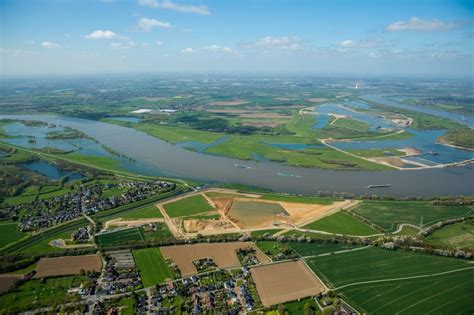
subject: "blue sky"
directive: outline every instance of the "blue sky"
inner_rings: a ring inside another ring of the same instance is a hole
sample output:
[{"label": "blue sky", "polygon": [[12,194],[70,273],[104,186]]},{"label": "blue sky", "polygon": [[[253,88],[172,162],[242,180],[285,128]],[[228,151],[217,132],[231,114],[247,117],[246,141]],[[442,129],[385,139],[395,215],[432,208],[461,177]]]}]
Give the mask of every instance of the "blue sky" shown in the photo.
[{"label": "blue sky", "polygon": [[0,70],[3,75],[168,72],[229,72],[302,73],[325,75],[357,75],[438,76],[473,76],[474,1],[391,1],[385,0],[371,1],[235,0],[6,0],[0,0]]}]

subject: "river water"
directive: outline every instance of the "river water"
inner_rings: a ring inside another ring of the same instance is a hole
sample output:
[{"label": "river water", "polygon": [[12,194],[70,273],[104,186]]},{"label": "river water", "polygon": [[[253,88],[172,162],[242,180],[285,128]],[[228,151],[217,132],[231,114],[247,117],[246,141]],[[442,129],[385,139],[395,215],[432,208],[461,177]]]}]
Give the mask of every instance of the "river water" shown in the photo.
[{"label": "river water", "polygon": [[[410,171],[393,171],[373,172],[351,171],[337,171],[292,167],[267,161],[257,162],[251,161],[245,162],[238,160],[195,152],[173,145],[134,129],[100,122],[74,118],[42,115],[0,115],[0,119],[11,119],[38,120],[53,124],[70,127],[83,132],[112,149],[136,160],[133,164],[127,167],[129,170],[146,175],[156,175],[177,177],[200,180],[208,182],[218,182],[237,183],[267,188],[277,191],[284,192],[308,194],[314,194],[320,191],[332,191],[359,194],[365,193],[382,195],[407,196],[417,195],[421,196],[463,194],[474,194],[474,167],[470,166],[453,168]],[[370,189],[366,187],[372,184],[392,184],[387,188]]]}]

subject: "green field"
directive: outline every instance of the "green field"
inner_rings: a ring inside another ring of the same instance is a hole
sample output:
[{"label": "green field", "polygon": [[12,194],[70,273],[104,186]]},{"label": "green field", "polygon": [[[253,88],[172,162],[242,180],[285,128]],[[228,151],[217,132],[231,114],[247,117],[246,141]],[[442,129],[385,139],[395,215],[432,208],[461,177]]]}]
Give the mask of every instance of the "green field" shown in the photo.
[{"label": "green field", "polygon": [[165,223],[155,223],[156,227],[156,231],[145,231],[145,236],[146,240],[153,240],[167,238],[173,238],[172,234]]},{"label": "green field", "polygon": [[109,246],[121,244],[124,244],[135,241],[142,241],[146,239],[144,229],[140,227],[138,228],[134,228],[122,230],[114,232],[111,232],[99,235],[96,238],[97,244],[100,246]]},{"label": "green field", "polygon": [[186,216],[208,212],[215,210],[201,194],[196,195],[178,200],[177,201],[165,204],[163,206],[168,215],[173,218],[178,217]]},{"label": "green field", "polygon": [[71,286],[78,286],[81,282],[85,282],[87,278],[75,276],[77,277],[65,277],[47,278],[43,284],[41,280],[31,280],[23,284],[17,289],[0,296],[0,313],[8,312],[9,313],[16,313],[30,309],[36,308],[56,306],[67,302],[80,300],[78,296],[72,296],[66,293]]},{"label": "green field", "polygon": [[264,253],[268,255],[273,256],[284,250],[289,248],[288,243],[284,243],[275,241],[260,241],[256,242],[257,247],[261,249]]},{"label": "green field", "polygon": [[363,132],[368,131],[370,126],[366,123],[365,122],[349,118],[338,118],[338,119],[334,121],[331,125],[336,127],[348,129],[356,131]]},{"label": "green field", "polygon": [[400,250],[396,251],[391,251],[372,247],[360,250],[344,253],[313,258],[308,260],[309,265],[325,282],[329,286],[333,288],[355,283],[360,282],[413,276],[443,272],[474,266],[465,260],[414,253]]},{"label": "green field", "polygon": [[121,216],[124,219],[138,219],[157,218],[161,218],[163,217],[159,209],[154,205],[149,205],[147,206],[138,208],[132,211],[128,212]]},{"label": "green field", "polygon": [[311,204],[318,204],[327,205],[332,204],[335,200],[328,198],[311,197],[303,196],[282,195],[264,194],[258,199],[269,200],[279,201],[286,202],[302,203]]},{"label": "green field", "polygon": [[373,314],[473,314],[474,310],[474,291],[472,287],[474,283],[474,269],[434,277],[414,279],[392,282],[379,283],[367,285],[357,285],[336,291],[342,295],[344,299],[364,313]]},{"label": "green field", "polygon": [[323,242],[314,242],[310,243],[304,242],[288,242],[287,245],[294,250],[301,256],[310,256],[317,255],[334,252],[345,250],[351,250],[360,246],[343,243]]},{"label": "green field", "polygon": [[168,279],[172,279],[172,274],[167,265],[159,249],[157,248],[147,248],[145,249],[134,250],[133,253],[134,259],[138,269],[144,287],[148,287],[153,286],[164,281]]},{"label": "green field", "polygon": [[313,222],[303,227],[303,228],[307,229],[323,231],[331,233],[340,234],[350,235],[363,236],[371,235],[380,233],[380,232],[366,224],[353,217],[353,216],[342,211],[323,218]]},{"label": "green field", "polygon": [[17,241],[25,236],[26,236],[26,234],[20,231],[17,223],[0,223],[0,248],[5,246],[16,241]]},{"label": "green field", "polygon": [[266,222],[266,221],[271,220],[278,214],[288,214],[285,210],[280,204],[276,203],[272,203],[252,201],[239,201],[237,200],[233,202],[228,215],[237,220],[241,223],[246,226],[256,226]]},{"label": "green field", "polygon": [[474,220],[467,220],[469,221],[461,222],[445,226],[435,231],[427,237],[427,241],[429,244],[436,245],[455,247],[459,247],[467,249],[474,249]]},{"label": "green field", "polygon": [[135,300],[133,296],[129,297],[121,298],[119,301],[118,306],[121,307],[120,312],[121,315],[132,315],[136,312],[134,311],[135,307]]},{"label": "green field", "polygon": [[352,211],[366,218],[379,226],[386,231],[394,231],[399,223],[409,223],[417,225],[422,221],[424,225],[429,225],[441,220],[462,216],[474,212],[471,206],[436,206],[432,205],[427,201],[365,201]]},{"label": "green field", "polygon": [[83,226],[86,226],[90,223],[84,218],[77,219],[46,230],[41,233],[36,234],[27,238],[22,239],[10,246],[0,249],[0,254],[16,252],[31,253],[41,253],[43,254],[53,252],[61,251],[62,249],[50,246],[49,242],[56,239],[69,239],[72,232]]}]

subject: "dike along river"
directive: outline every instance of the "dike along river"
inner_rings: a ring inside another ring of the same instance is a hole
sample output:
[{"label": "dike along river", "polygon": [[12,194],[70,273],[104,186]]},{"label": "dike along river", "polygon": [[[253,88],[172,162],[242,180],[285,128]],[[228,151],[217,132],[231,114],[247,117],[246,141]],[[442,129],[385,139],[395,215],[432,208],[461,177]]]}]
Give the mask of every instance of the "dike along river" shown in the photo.
[{"label": "dike along river", "polygon": [[[354,171],[336,171],[293,167],[271,162],[257,162],[237,160],[190,151],[168,143],[139,131],[133,129],[100,122],[74,118],[39,115],[0,115],[0,119],[5,118],[25,120],[37,120],[49,123],[73,128],[83,132],[112,149],[136,160],[134,166],[128,170],[147,175],[156,175],[194,179],[209,182],[218,182],[237,183],[267,188],[281,192],[308,194],[314,194],[320,191],[332,191],[359,194],[363,193],[382,195],[406,196],[455,195],[474,195],[474,165],[453,168],[420,170],[414,171],[386,171],[376,172]],[[386,188],[368,188],[367,185],[391,184]]]}]

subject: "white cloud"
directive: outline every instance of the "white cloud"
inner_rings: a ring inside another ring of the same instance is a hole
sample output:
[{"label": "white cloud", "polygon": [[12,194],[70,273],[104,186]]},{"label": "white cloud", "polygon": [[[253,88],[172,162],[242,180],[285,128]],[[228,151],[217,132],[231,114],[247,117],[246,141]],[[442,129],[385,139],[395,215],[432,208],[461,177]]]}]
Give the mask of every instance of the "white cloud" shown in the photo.
[{"label": "white cloud", "polygon": [[171,24],[168,22],[163,22],[155,19],[145,18],[141,18],[138,22],[138,28],[143,31],[149,31],[154,27],[167,28],[171,28]]},{"label": "white cloud", "polygon": [[342,47],[347,48],[354,47],[355,45],[354,41],[352,40],[345,40],[341,42],[340,41],[339,46]]},{"label": "white cloud", "polygon": [[172,10],[185,13],[192,13],[202,15],[210,15],[210,11],[207,6],[199,5],[193,5],[179,4],[169,0],[158,1],[156,0],[138,0],[138,4],[144,6],[152,8],[159,8]]},{"label": "white cloud", "polygon": [[89,39],[99,39],[118,40],[123,40],[127,38],[124,36],[122,36],[112,31],[108,30],[97,30],[93,32],[84,36],[84,38]]},{"label": "white cloud", "polygon": [[31,45],[36,43],[36,41],[32,40],[27,40],[23,42],[26,44],[27,44]]},{"label": "white cloud", "polygon": [[290,37],[286,36],[280,37],[267,36],[260,39],[251,46],[264,48],[269,49],[295,50],[299,50],[303,49],[301,42],[297,37]]},{"label": "white cloud", "polygon": [[60,44],[52,42],[44,41],[46,42],[42,42],[41,46],[45,48],[61,48],[62,46]]},{"label": "white cloud", "polygon": [[182,48],[181,53],[186,54],[194,54],[199,52],[195,49],[191,48],[186,48],[184,49],[183,50]]},{"label": "white cloud", "polygon": [[217,45],[211,45],[209,46],[205,46],[201,49],[203,50],[211,52],[225,53],[234,54],[238,52],[228,47],[225,47]]},{"label": "white cloud", "polygon": [[413,17],[407,21],[398,21],[390,24],[386,27],[387,31],[393,32],[400,31],[421,31],[425,32],[438,31],[445,31],[454,29],[462,26],[466,23],[450,22],[443,22],[436,19],[430,20],[424,20],[417,17]]},{"label": "white cloud", "polygon": [[138,0],[138,4],[142,6],[151,7],[149,8],[154,8],[158,7],[158,2],[155,0]]},{"label": "white cloud", "polygon": [[155,42],[156,46],[160,46],[164,43],[161,41],[157,41]]},{"label": "white cloud", "polygon": [[131,48],[140,46],[144,46],[142,45],[140,45],[131,40],[132,41],[126,42],[128,43],[120,42],[112,42],[110,43],[110,47],[115,48]]}]

